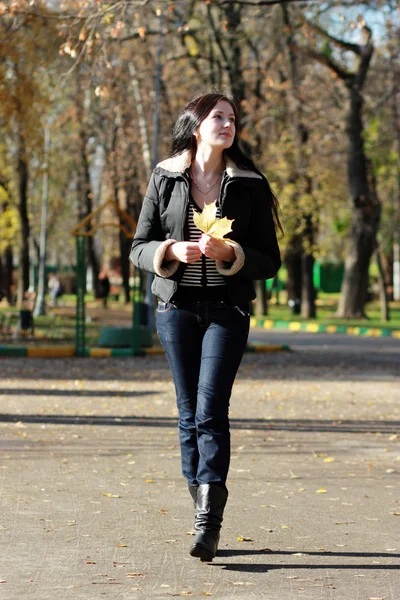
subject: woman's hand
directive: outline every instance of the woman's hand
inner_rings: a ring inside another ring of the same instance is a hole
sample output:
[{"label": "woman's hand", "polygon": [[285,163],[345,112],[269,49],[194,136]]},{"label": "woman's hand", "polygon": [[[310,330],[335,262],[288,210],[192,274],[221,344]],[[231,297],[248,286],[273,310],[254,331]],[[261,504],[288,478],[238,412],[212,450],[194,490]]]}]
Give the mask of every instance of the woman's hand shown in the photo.
[{"label": "woman's hand", "polygon": [[170,245],[169,245],[166,251],[164,259],[168,261],[178,260],[184,263],[193,263],[200,259],[202,252],[199,247],[199,244],[194,242],[176,242]]},{"label": "woman's hand", "polygon": [[233,248],[225,242],[223,240],[215,239],[204,233],[203,233],[199,241],[199,246],[202,253],[209,258],[220,261],[231,262],[235,261],[235,254]]}]

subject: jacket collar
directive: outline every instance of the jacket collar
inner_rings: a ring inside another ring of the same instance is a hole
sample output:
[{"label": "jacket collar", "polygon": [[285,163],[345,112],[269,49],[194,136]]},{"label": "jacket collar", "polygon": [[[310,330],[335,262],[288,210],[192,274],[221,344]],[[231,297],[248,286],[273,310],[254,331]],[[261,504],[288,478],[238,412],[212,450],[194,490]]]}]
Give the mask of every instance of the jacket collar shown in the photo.
[{"label": "jacket collar", "polygon": [[[175,175],[183,174],[191,165],[191,156],[190,151],[187,150],[182,153],[159,163],[156,167]],[[239,168],[229,157],[226,157],[226,173],[230,178],[237,177],[256,179],[262,179],[261,175],[253,171]]]}]

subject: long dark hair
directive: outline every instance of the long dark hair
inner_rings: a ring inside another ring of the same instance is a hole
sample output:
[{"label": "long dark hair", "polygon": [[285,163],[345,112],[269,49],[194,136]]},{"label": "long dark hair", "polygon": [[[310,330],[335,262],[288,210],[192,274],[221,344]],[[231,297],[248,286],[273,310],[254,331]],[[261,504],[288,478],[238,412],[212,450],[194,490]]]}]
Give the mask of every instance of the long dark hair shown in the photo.
[{"label": "long dark hair", "polygon": [[197,141],[195,133],[204,119],[206,118],[218,102],[223,101],[228,102],[231,106],[235,116],[235,128],[236,128],[234,140],[230,148],[224,149],[224,155],[228,156],[239,168],[253,171],[261,175],[265,183],[267,189],[267,193],[270,198],[272,211],[276,227],[283,233],[282,226],[279,217],[279,207],[277,199],[272,190],[265,176],[257,168],[254,163],[241,149],[239,143],[241,128],[239,110],[232,96],[220,93],[209,93],[198,96],[192,100],[185,106],[177,120],[173,129],[170,156],[172,157],[189,150],[193,161],[196,155],[197,149]]}]

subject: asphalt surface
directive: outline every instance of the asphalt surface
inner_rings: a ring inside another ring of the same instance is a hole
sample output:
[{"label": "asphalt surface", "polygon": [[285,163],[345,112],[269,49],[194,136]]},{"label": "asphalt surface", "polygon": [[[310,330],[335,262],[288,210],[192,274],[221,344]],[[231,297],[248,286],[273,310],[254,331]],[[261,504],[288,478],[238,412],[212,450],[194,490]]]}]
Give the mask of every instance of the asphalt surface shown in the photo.
[{"label": "asphalt surface", "polygon": [[[282,331],[279,343],[292,345],[292,352],[245,354],[231,400],[232,460],[228,482],[229,496],[218,555],[211,564],[203,564],[188,555],[193,525],[193,507],[180,470],[174,391],[165,357],[57,359],[1,358],[0,367],[0,600],[100,600],[166,599],[173,597],[209,597],[217,599],[326,600],[400,600],[400,395],[399,340],[348,338],[297,333],[287,337]],[[252,339],[276,344],[276,332],[253,330]]]}]

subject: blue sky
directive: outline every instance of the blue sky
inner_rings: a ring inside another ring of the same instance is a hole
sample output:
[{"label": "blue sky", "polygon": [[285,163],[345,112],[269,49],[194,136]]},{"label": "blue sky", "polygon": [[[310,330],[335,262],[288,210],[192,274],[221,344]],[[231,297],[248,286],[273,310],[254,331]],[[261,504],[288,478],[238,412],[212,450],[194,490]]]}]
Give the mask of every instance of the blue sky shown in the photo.
[{"label": "blue sky", "polygon": [[[326,23],[327,30],[333,35],[352,42],[356,43],[360,41],[360,27],[358,23],[358,17],[363,17],[366,23],[373,30],[373,38],[376,45],[385,44],[386,30],[386,20],[393,20],[399,28],[400,24],[400,16],[399,11],[390,10],[390,6],[386,5],[378,9],[368,7],[359,5],[358,7],[343,7],[331,8],[326,14],[326,19],[322,14],[321,21],[322,25]],[[358,25],[353,30],[350,26],[351,22]],[[333,27],[332,19],[336,22],[336,26]]]}]

